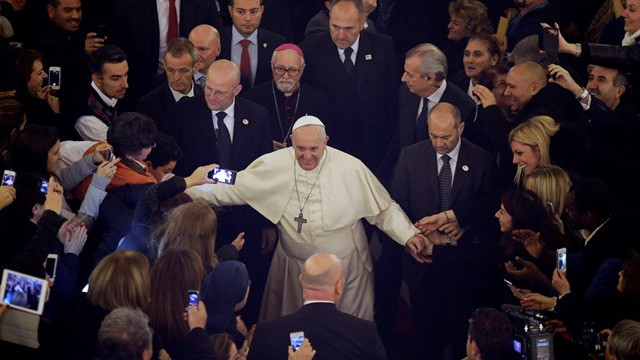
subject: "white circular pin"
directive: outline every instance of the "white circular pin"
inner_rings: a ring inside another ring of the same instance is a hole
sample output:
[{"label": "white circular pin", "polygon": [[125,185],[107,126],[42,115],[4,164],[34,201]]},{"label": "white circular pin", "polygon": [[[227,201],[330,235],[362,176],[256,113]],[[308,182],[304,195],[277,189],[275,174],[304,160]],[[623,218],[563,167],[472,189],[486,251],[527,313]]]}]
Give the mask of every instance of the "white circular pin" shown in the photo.
[{"label": "white circular pin", "polygon": [[462,170],[466,172],[467,170],[468,172],[469,168],[467,165],[463,165],[462,168]]},{"label": "white circular pin", "polygon": [[249,123],[248,119],[243,119],[242,122],[244,125],[248,125]]}]

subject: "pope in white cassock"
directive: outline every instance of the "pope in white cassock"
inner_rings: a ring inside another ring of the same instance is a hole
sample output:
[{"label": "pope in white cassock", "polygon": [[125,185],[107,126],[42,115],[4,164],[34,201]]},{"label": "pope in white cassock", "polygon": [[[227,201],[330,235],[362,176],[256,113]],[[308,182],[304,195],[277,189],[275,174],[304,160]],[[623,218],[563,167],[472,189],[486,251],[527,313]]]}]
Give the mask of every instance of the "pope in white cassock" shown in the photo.
[{"label": "pope in white cassock", "polygon": [[344,292],[337,309],[367,320],[373,320],[373,291],[372,262],[362,218],[381,229],[397,242],[406,247],[418,261],[422,261],[420,255],[427,242],[405,214],[367,167],[359,159],[326,145],[328,140],[323,123],[316,117],[304,116],[294,124],[291,137],[292,146],[262,156],[237,174],[235,185],[208,184],[190,188],[186,191],[194,200],[202,199],[214,206],[249,205],[279,227],[280,237],[271,265],[263,299],[260,318],[266,320],[294,313],[304,304],[303,293],[298,279],[306,259],[317,252],[333,253],[341,259],[345,267]]}]

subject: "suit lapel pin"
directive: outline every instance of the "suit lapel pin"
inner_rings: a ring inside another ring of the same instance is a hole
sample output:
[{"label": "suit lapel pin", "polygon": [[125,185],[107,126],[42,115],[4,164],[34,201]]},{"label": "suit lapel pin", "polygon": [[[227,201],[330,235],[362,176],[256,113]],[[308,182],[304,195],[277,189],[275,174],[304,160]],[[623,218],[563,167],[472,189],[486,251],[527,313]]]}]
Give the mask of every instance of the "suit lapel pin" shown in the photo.
[{"label": "suit lapel pin", "polygon": [[462,168],[462,170],[466,172],[469,171],[469,167],[467,165],[463,165]]},{"label": "suit lapel pin", "polygon": [[266,43],[264,43],[262,44],[263,48],[267,48],[268,44]]},{"label": "suit lapel pin", "polygon": [[249,124],[249,120],[245,118],[245,119],[242,120],[242,122],[244,125],[248,125]]},{"label": "suit lapel pin", "polygon": [[365,56],[365,60],[372,60],[372,55],[370,54],[366,54]]}]

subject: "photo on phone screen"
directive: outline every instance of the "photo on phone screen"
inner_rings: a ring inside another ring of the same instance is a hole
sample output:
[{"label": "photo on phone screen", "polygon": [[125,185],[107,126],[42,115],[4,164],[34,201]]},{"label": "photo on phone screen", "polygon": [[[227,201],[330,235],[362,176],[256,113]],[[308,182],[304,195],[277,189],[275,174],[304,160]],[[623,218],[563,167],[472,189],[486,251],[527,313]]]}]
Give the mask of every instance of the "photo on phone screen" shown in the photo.
[{"label": "photo on phone screen", "polygon": [[46,194],[48,193],[49,182],[48,181],[43,179],[40,183],[39,190],[41,193]]},{"label": "photo on phone screen", "polygon": [[215,168],[208,175],[211,179],[221,183],[234,185],[237,172],[233,170],[224,169],[220,168]]},{"label": "photo on phone screen", "polygon": [[195,290],[189,290],[188,293],[188,305],[198,306],[199,296],[199,291]]},{"label": "photo on phone screen", "polygon": [[1,185],[8,186],[13,186],[15,179],[16,174],[14,171],[10,170],[5,170],[3,174],[2,182]]},{"label": "photo on phone screen", "polygon": [[567,271],[567,260],[566,262],[567,253],[566,248],[559,248],[561,249],[557,249],[557,266],[558,270]]},{"label": "photo on phone screen", "polygon": [[300,347],[304,340],[304,332],[302,331],[296,331],[298,332],[294,332],[290,333],[290,342],[292,347],[294,351],[298,349]]},{"label": "photo on phone screen", "polygon": [[61,86],[61,67],[52,66],[50,67],[49,68],[49,73],[48,75],[50,88],[54,90],[59,90]]},{"label": "photo on phone screen", "polygon": [[46,280],[21,273],[8,269],[4,269],[2,276],[2,281],[0,284],[0,298],[1,302],[8,305],[13,308],[39,315],[41,315],[43,311],[46,298],[46,292],[48,288],[48,284]]},{"label": "photo on phone screen", "polygon": [[57,267],[58,255],[56,254],[49,254],[47,257],[45,268],[47,274],[51,280],[55,280]]}]

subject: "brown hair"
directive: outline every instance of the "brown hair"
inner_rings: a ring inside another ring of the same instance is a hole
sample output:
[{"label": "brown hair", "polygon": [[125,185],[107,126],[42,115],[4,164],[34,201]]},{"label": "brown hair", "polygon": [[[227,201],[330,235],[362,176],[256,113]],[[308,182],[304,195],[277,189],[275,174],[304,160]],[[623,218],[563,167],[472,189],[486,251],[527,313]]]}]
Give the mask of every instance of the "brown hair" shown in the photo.
[{"label": "brown hair", "polygon": [[150,297],[149,266],[147,258],[141,253],[134,251],[117,251],[109,255],[101,260],[92,272],[89,278],[89,288],[87,296],[90,302],[107,310],[112,310],[121,307],[126,307],[143,308],[148,304]]},{"label": "brown hair", "polygon": [[479,1],[473,0],[457,0],[449,3],[448,11],[450,16],[457,16],[465,19],[467,23],[465,27],[469,35],[474,35],[480,33],[493,33],[493,28],[489,19],[487,7]]}]

